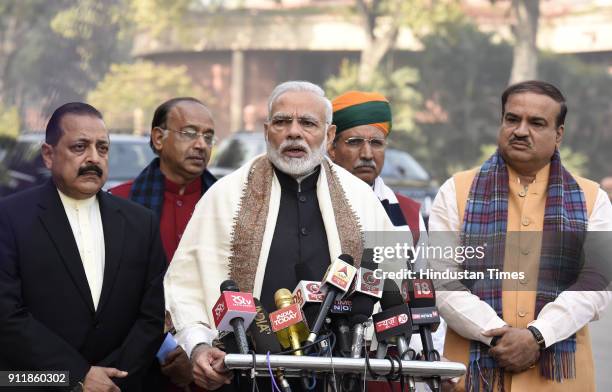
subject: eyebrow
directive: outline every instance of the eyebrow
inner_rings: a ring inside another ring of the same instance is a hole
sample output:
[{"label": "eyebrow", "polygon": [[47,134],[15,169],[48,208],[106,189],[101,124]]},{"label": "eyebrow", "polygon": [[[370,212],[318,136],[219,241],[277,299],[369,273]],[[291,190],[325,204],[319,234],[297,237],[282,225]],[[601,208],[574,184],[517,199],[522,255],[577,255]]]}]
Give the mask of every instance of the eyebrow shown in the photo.
[{"label": "eyebrow", "polygon": [[[182,130],[189,127],[194,128],[197,130],[200,128],[198,125],[194,124],[188,124],[181,128],[181,130]],[[213,133],[215,132],[214,128],[204,128],[203,134],[204,133]]]},{"label": "eyebrow", "polygon": [[[281,112],[279,112],[274,114],[271,118],[274,119],[280,119],[293,118],[293,116],[294,115]],[[300,119],[305,119],[315,121],[317,122],[320,121],[317,117],[311,114],[306,113],[301,115],[297,117],[298,121]]]}]

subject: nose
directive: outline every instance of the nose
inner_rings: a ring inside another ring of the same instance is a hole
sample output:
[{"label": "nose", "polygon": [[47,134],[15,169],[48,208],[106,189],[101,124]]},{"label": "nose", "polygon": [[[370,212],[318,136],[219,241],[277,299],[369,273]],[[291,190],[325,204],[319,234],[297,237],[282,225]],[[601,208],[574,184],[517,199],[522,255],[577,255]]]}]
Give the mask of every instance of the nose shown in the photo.
[{"label": "nose", "polygon": [[364,140],[364,142],[360,150],[360,158],[366,160],[370,160],[373,158],[373,154],[371,146],[369,141],[368,140]]},{"label": "nose", "polygon": [[288,132],[287,137],[293,139],[301,138],[302,136],[302,129],[299,123],[297,118],[293,118],[291,122]]},{"label": "nose", "polygon": [[517,137],[524,137],[529,135],[528,124],[526,119],[523,119],[515,129],[513,133]]},{"label": "nose", "polygon": [[87,155],[87,161],[88,163],[97,164],[100,162],[101,157],[94,143],[88,149],[89,153]]},{"label": "nose", "polygon": [[202,150],[208,147],[208,145],[205,140],[205,136],[203,135],[198,135],[193,145],[194,148],[200,150]]}]

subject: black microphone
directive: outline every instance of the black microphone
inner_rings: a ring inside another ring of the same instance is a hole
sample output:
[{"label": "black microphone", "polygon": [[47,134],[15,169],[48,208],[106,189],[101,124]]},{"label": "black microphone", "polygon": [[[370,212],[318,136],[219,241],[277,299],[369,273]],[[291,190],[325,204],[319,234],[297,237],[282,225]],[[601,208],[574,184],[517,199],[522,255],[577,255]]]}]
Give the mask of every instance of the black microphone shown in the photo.
[{"label": "black microphone", "polygon": [[233,280],[225,280],[220,286],[221,295],[213,309],[213,314],[216,327],[220,331],[233,331],[239,351],[243,354],[248,353],[249,348],[245,330],[245,323],[248,327],[257,313],[253,299],[252,294],[240,292],[236,284]]},{"label": "black microphone", "polygon": [[395,282],[388,280],[385,283],[385,289],[382,297],[380,301],[382,311],[373,316],[374,328],[376,333],[377,341],[388,343],[391,338],[396,338],[397,346],[401,358],[405,357],[409,350],[409,343],[412,333],[412,326],[409,306],[405,302]]},{"label": "black microphone", "polygon": [[436,306],[435,291],[432,280],[427,279],[405,280],[407,294],[406,301],[409,305],[411,312],[413,325],[418,327],[423,346],[424,354],[426,360],[431,361],[439,360],[439,355],[433,345],[431,332],[436,330],[440,322],[439,314]]},{"label": "black microphone", "polygon": [[348,290],[356,274],[356,268],[353,267],[354,261],[350,255],[343,254],[331,263],[321,283],[320,291],[324,293],[325,297],[322,303],[316,319],[311,329],[311,332],[306,343],[311,343],[315,341],[320,332],[326,317],[334,301],[341,299]]},{"label": "black microphone", "polygon": [[[257,298],[254,298],[257,313],[253,322],[248,329],[247,333],[250,336],[256,353],[261,354],[267,354],[267,352],[274,354],[281,352],[281,347],[274,332],[273,332],[268,313]],[[277,369],[276,374],[280,387],[283,392],[292,392],[290,385],[284,375],[282,369]]]},{"label": "black microphone", "polygon": [[[407,295],[406,300],[408,302],[411,312],[413,325],[418,326],[419,331],[423,347],[424,358],[428,361],[440,361],[440,355],[435,349],[433,344],[431,332],[436,330],[440,322],[439,314],[436,306],[435,291],[432,280],[428,279],[415,279],[405,281]],[[440,380],[438,376],[431,379],[430,387],[434,392],[440,390]]]}]

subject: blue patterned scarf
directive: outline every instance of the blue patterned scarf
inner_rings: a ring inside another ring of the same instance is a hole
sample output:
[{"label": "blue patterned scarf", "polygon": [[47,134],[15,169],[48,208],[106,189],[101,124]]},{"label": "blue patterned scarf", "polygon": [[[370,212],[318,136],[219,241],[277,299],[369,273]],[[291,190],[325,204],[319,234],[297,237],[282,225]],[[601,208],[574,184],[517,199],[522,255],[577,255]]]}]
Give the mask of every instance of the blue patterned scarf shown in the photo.
[{"label": "blue patterned scarf", "polygon": [[[586,233],[588,220],[584,195],[576,181],[561,163],[557,150],[551,161],[544,219],[535,311],[536,319],[543,306],[554,300],[575,281],[581,266],[582,243]],[[477,246],[487,243],[485,260],[466,260],[466,269],[473,271],[485,271],[489,268],[503,270],[508,216],[508,171],[501,154],[497,152],[483,164],[472,183],[464,216],[462,236],[463,245]],[[499,390],[504,391],[504,372],[488,353],[488,346],[472,340],[466,385],[466,391],[481,391],[481,380],[486,390],[491,390],[496,383]],[[540,357],[540,372],[543,377],[560,382],[564,379],[575,378],[575,361],[576,339],[574,335],[543,350]],[[487,303],[502,317],[502,279],[482,279],[475,281],[464,281],[474,294]]]},{"label": "blue patterned scarf", "polygon": [[[155,157],[147,167],[145,167],[134,181],[131,188],[129,198],[133,201],[155,211],[159,219],[161,219],[161,212],[163,204],[165,178],[160,169],[160,159]],[[201,176],[202,189],[200,194],[203,194],[217,179],[206,169]]]}]

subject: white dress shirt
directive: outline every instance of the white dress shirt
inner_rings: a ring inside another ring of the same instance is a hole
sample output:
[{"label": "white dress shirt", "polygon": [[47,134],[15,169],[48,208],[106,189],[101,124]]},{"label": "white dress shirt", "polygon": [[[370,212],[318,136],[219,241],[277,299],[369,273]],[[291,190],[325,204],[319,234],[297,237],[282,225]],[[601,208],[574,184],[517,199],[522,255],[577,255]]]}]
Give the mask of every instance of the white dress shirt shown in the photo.
[{"label": "white dress shirt", "polygon": [[87,199],[81,200],[74,199],[64,194],[58,190],[59,194],[71,227],[83,265],[95,308],[97,309],[102,287],[104,273],[105,255],[105,249],[104,236],[99,204],[96,196]]},{"label": "white dress shirt", "polygon": [[[544,306],[536,319],[529,324],[537,328],[543,336],[547,347],[574,334],[590,321],[597,320],[612,298],[610,291],[564,291],[553,301]],[[475,295],[467,291],[437,291],[437,304],[441,314],[455,331],[466,338],[489,344],[492,338],[483,336],[481,332],[491,329],[503,327],[507,323],[498,316],[494,309]],[[462,223],[459,219],[454,178],[450,178],[441,187],[433,203],[429,223],[430,232],[439,231],[459,233]],[[588,222],[588,231],[612,231],[612,205],[605,192],[599,189],[593,209]]]}]

